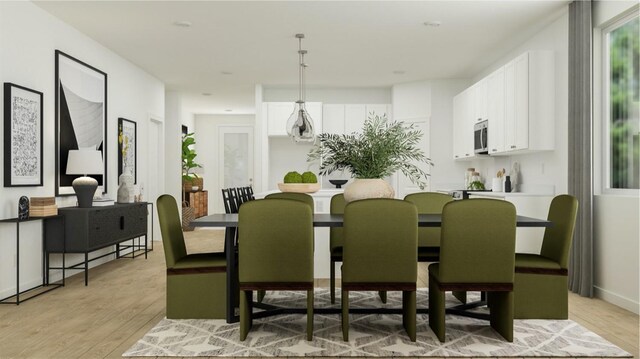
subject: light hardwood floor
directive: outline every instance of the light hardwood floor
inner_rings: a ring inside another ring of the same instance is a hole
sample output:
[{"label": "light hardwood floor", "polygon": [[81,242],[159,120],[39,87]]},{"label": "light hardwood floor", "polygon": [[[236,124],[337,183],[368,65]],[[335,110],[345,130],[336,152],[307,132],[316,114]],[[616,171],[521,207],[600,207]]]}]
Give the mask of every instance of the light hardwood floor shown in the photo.
[{"label": "light hardwood floor", "polygon": [[[84,287],[82,274],[68,278],[66,286],[19,305],[0,305],[0,358],[92,358],[119,357],[149,330],[164,317],[165,303],[165,266],[161,243],[155,242],[155,250],[149,253],[149,258],[123,259],[112,261],[90,270],[89,277],[89,286]],[[570,294],[570,318],[638,357],[638,316],[601,300],[584,298]],[[186,234],[188,250],[193,252],[221,248],[222,231],[201,230]],[[419,286],[426,286],[426,267],[420,264]],[[317,281],[317,286],[327,286],[327,280]]]}]

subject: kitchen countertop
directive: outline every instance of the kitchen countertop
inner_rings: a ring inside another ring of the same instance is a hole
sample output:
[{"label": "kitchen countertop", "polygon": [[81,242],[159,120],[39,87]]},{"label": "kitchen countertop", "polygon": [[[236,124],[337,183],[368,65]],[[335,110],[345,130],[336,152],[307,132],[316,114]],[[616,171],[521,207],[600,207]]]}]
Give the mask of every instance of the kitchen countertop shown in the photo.
[{"label": "kitchen countertop", "polygon": [[[345,190],[343,189],[337,189],[333,188],[335,189],[321,189],[316,192],[310,193],[306,193],[313,197],[329,197],[329,198],[336,194],[341,193]],[[254,194],[254,198],[261,199],[270,194],[275,193],[279,193],[282,191],[276,190],[269,190],[271,191],[267,191]]]},{"label": "kitchen countertop", "polygon": [[513,197],[524,197],[528,196],[533,197],[538,197],[553,196],[553,194],[545,193],[539,193],[517,192],[493,192],[481,191],[479,192],[469,191],[469,195],[479,196],[492,197],[496,198]]}]

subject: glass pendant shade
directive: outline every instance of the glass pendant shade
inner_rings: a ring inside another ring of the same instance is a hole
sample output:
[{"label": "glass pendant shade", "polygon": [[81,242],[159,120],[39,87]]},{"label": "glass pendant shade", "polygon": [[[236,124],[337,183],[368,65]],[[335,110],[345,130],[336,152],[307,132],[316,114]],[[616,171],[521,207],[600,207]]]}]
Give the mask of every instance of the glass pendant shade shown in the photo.
[{"label": "glass pendant shade", "polygon": [[294,109],[287,122],[287,131],[289,136],[293,137],[295,142],[313,142],[315,139],[313,127],[313,122],[305,107],[305,103],[297,100]]}]

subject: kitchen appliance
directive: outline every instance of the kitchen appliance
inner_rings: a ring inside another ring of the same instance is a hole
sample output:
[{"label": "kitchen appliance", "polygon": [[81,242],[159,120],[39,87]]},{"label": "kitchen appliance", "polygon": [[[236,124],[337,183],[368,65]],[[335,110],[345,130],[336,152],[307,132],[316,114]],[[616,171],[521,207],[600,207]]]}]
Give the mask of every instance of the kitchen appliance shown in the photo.
[{"label": "kitchen appliance", "polygon": [[469,199],[469,195],[474,193],[475,192],[491,192],[491,190],[450,190],[452,191],[447,191],[448,194],[452,196],[454,200],[458,200]]},{"label": "kitchen appliance", "polygon": [[475,154],[488,154],[488,120],[485,120],[474,125],[474,150]]}]

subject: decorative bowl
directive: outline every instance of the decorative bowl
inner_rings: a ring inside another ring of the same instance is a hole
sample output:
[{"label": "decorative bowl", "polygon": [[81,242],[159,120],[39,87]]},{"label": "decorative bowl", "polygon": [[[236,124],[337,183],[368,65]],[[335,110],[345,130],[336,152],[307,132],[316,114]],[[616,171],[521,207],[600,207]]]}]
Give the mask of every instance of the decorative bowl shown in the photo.
[{"label": "decorative bowl", "polygon": [[346,184],[348,181],[349,180],[341,179],[330,179],[329,182],[334,185],[335,185],[336,188],[342,188],[342,185]]},{"label": "decorative bowl", "polygon": [[317,192],[320,188],[320,183],[278,183],[278,188],[283,192],[291,192],[306,193],[310,193]]}]

